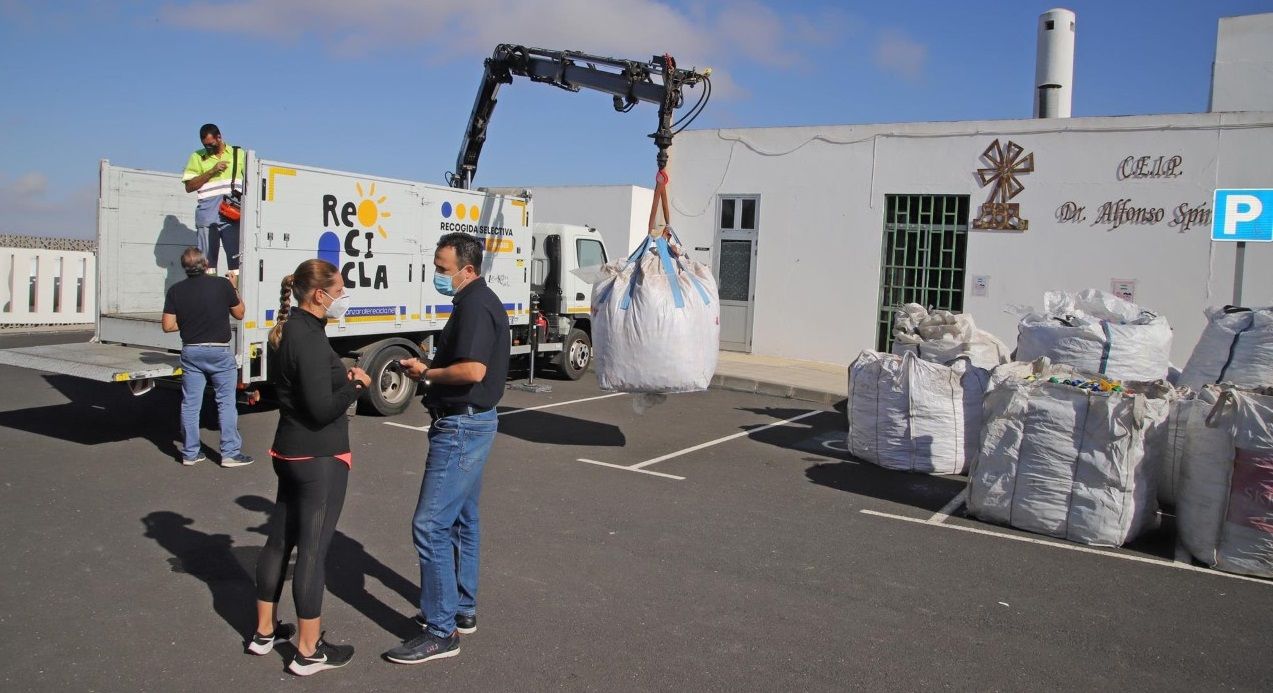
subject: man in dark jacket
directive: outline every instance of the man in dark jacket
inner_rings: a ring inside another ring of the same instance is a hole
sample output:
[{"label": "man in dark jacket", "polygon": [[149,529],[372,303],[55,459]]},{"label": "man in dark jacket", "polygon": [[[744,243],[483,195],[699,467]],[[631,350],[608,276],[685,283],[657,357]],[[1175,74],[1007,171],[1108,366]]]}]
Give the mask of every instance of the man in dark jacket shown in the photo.
[{"label": "man in dark jacket", "polygon": [[432,419],[426,467],[413,523],[413,536],[421,564],[420,624],[423,632],[384,654],[388,660],[403,664],[414,664],[459,654],[459,634],[476,632],[476,602],[480,540],[478,503],[484,467],[497,431],[496,406],[504,392],[510,353],[510,337],[507,313],[501,301],[481,277],[483,247],[479,240],[461,232],[442,236],[434,256],[435,273],[434,286],[443,296],[453,296],[453,311],[440,336],[433,362],[427,365],[414,358],[401,363],[425,388],[424,403]]},{"label": "man in dark jacket", "polygon": [[207,259],[197,248],[188,247],[180,258],[188,278],[168,288],[162,315],[162,327],[165,332],[180,332],[183,345],[181,355],[183,401],[181,411],[183,435],[182,464],[188,466],[207,459],[201,450],[199,422],[205,387],[210,381],[214,390],[219,412],[221,467],[235,467],[250,464],[255,460],[241,452],[242,440],[238,431],[235,392],[238,367],[232,345],[229,318],[242,320],[246,308],[229,280],[207,274]]}]

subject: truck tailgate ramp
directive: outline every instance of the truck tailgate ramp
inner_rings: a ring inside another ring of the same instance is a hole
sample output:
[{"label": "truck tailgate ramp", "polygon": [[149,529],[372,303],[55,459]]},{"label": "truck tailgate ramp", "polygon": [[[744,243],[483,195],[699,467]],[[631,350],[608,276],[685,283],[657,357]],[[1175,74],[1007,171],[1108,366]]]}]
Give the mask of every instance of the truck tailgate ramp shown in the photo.
[{"label": "truck tailgate ramp", "polygon": [[28,347],[0,350],[0,364],[41,370],[104,382],[121,382],[179,375],[181,371],[179,354],[154,349],[95,343],[75,343]]}]

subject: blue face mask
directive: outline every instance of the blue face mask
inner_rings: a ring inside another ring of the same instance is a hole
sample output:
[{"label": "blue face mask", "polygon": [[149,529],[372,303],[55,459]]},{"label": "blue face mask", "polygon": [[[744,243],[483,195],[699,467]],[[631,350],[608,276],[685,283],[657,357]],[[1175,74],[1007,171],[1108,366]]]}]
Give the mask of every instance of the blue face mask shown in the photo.
[{"label": "blue face mask", "polygon": [[434,287],[442,296],[454,296],[456,292],[453,286],[452,277],[440,273],[436,273],[434,279]]}]

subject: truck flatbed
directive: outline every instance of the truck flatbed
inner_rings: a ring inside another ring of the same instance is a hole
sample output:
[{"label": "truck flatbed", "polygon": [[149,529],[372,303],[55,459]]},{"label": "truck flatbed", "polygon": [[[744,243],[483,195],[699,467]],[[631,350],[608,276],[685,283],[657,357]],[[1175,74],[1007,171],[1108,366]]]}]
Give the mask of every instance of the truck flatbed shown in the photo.
[{"label": "truck flatbed", "polygon": [[149,348],[91,342],[38,346],[0,350],[0,364],[15,366],[74,376],[104,382],[123,382],[181,375],[180,354]]}]

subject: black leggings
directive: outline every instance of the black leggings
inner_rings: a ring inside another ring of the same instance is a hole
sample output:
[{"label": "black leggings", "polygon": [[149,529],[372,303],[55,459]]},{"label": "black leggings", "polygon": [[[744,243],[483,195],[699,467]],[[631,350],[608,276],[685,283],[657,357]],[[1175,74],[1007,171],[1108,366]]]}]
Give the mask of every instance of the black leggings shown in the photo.
[{"label": "black leggings", "polygon": [[320,617],[325,584],[325,561],[342,508],[346,491],[349,469],[343,462],[333,457],[318,457],[310,460],[288,461],[273,458],[273,467],[279,482],[277,501],[269,522],[268,539],[259,556],[257,568],[257,598],[261,601],[277,603],[282,593],[287,565],[293,549],[297,548],[297,560],[293,578],[293,595],[298,619],[315,619]]}]

